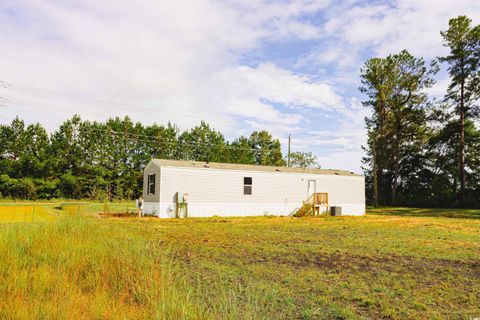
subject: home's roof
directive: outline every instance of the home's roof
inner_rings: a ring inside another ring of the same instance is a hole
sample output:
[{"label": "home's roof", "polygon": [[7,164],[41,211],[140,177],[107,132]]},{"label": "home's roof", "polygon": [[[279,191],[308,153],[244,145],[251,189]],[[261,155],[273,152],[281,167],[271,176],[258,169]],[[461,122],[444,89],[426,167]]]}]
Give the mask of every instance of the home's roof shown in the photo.
[{"label": "home's roof", "polygon": [[175,167],[196,168],[222,169],[229,170],[254,171],[277,172],[295,173],[316,174],[334,175],[351,176],[361,176],[352,172],[344,170],[324,169],[309,169],[286,167],[242,164],[222,163],[209,162],[189,161],[175,160],[157,159],[152,159],[152,162],[159,166]]}]

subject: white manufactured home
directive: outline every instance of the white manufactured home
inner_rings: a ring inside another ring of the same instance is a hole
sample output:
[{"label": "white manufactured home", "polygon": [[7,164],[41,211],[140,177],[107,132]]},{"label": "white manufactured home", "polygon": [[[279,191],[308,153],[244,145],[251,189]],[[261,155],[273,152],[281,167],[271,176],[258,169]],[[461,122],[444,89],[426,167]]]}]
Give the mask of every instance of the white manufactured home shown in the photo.
[{"label": "white manufactured home", "polygon": [[281,167],[184,161],[153,159],[146,166],[144,172],[143,197],[144,198],[143,213],[164,218],[178,217],[245,216],[273,215],[284,216],[292,215],[300,208],[305,200],[316,194],[326,195],[327,206],[341,207],[342,215],[365,215],[365,188],[364,177],[348,171],[317,169],[305,169]]}]

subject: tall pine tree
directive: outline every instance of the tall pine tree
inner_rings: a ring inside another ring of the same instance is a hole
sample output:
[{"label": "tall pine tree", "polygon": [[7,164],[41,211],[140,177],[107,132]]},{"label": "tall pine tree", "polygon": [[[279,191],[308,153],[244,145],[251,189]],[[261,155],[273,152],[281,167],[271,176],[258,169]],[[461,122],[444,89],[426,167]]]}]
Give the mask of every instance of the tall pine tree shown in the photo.
[{"label": "tall pine tree", "polygon": [[446,97],[446,101],[450,102],[454,107],[453,115],[457,116],[452,121],[458,123],[458,142],[459,146],[458,159],[458,177],[459,181],[458,200],[459,204],[463,205],[465,200],[466,184],[466,161],[465,157],[467,148],[465,136],[466,125],[468,121],[477,117],[479,113],[479,108],[477,102],[480,96],[480,25],[472,26],[472,20],[465,16],[460,16],[449,21],[449,26],[448,30],[440,32],[443,38],[443,45],[451,50],[448,55],[440,58],[440,61],[448,64],[448,70],[451,80]]}]

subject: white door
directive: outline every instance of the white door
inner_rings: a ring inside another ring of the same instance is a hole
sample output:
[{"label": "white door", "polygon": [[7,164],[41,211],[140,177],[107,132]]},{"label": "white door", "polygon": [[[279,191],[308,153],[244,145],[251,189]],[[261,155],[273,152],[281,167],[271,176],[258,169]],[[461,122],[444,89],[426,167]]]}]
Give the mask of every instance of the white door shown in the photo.
[{"label": "white door", "polygon": [[308,187],[307,198],[308,198],[313,194],[316,192],[316,180],[308,180]]}]

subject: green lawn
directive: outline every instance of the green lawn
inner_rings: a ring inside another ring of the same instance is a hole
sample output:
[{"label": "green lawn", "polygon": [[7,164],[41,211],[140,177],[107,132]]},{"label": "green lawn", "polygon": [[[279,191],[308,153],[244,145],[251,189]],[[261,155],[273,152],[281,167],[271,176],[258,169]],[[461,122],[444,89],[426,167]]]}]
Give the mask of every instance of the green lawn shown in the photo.
[{"label": "green lawn", "polygon": [[369,214],[384,215],[398,215],[402,216],[425,217],[440,217],[461,218],[480,219],[480,209],[442,209],[420,208],[391,207],[387,207],[385,208],[368,208]]},{"label": "green lawn", "polygon": [[109,209],[111,215],[98,215],[105,207],[101,204],[88,205],[79,216],[49,205],[48,210],[55,218],[38,223],[16,223],[0,224],[0,278],[6,281],[0,281],[0,318],[23,319],[316,319],[446,319],[471,319],[480,315],[480,210],[447,210],[392,208],[370,209],[366,217],[278,218],[273,217],[188,219],[118,218],[115,213],[123,213],[130,204],[123,203]]}]

